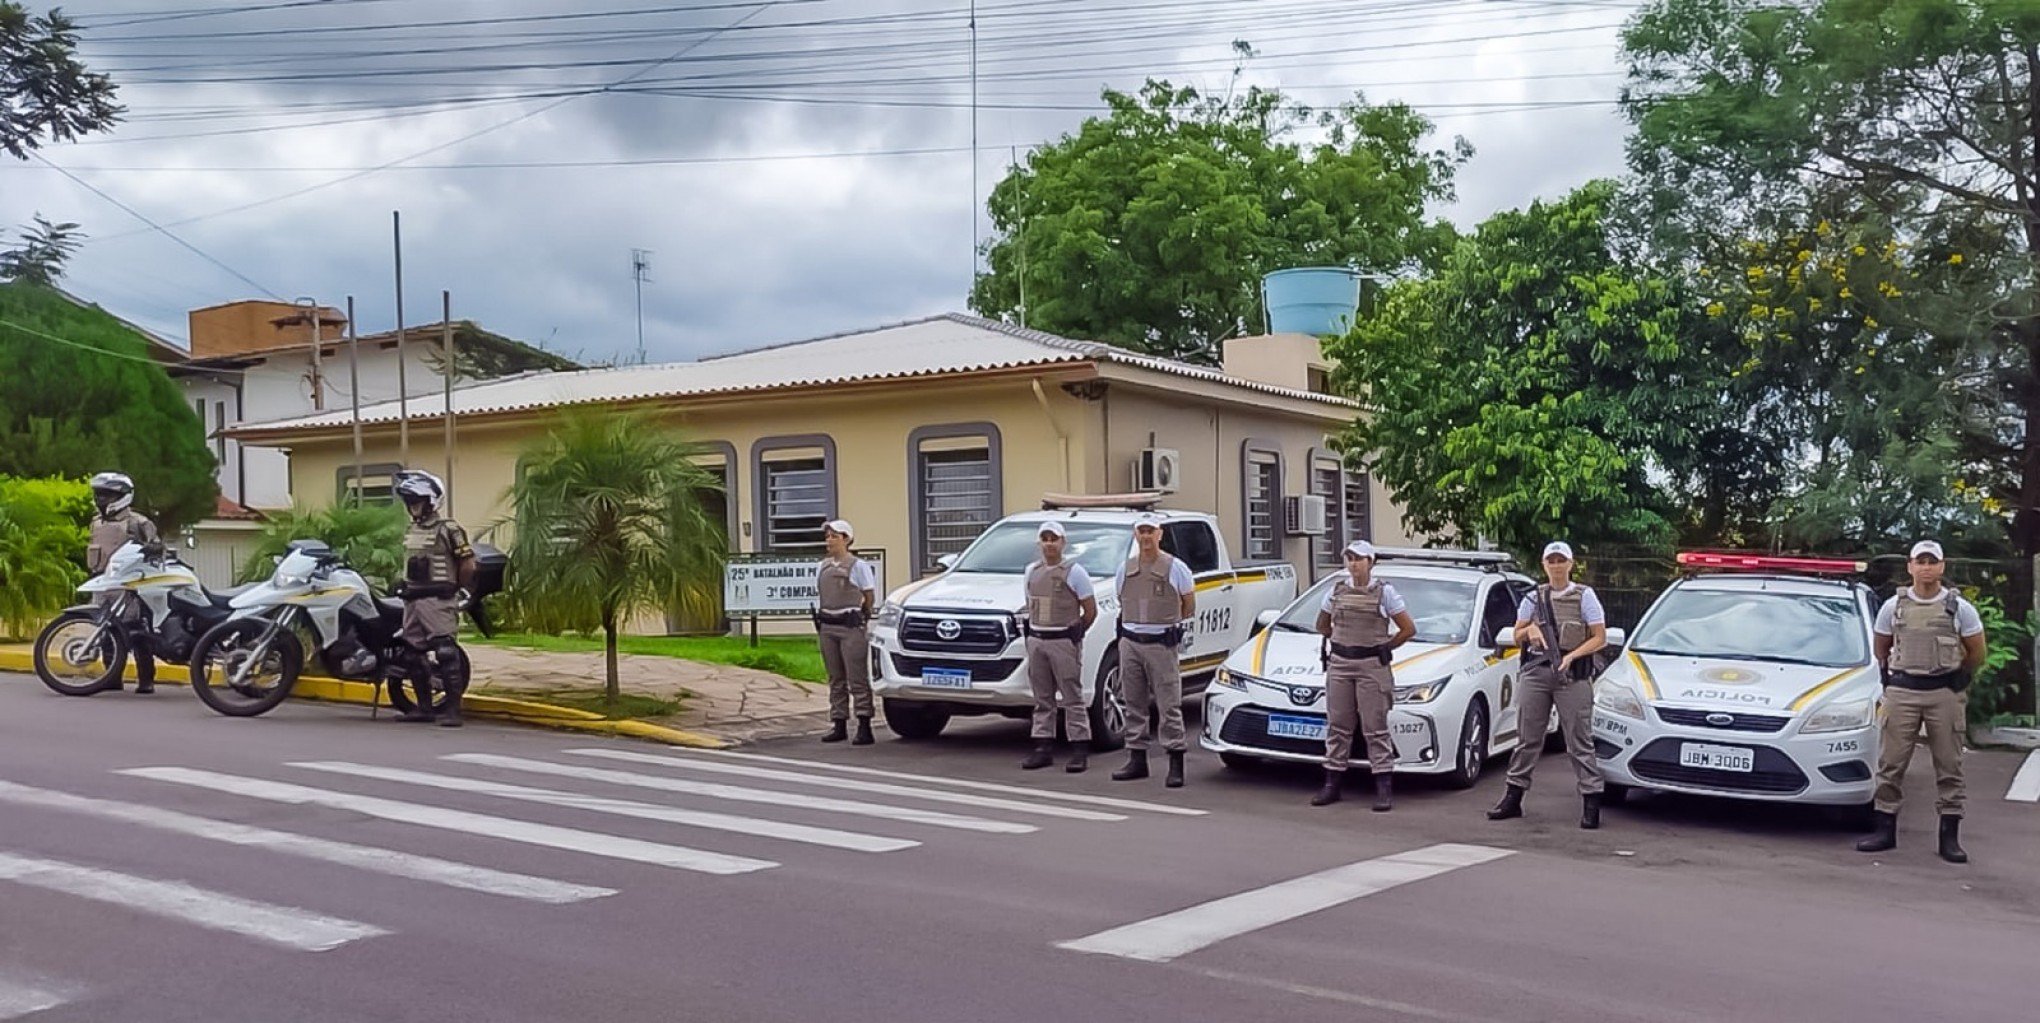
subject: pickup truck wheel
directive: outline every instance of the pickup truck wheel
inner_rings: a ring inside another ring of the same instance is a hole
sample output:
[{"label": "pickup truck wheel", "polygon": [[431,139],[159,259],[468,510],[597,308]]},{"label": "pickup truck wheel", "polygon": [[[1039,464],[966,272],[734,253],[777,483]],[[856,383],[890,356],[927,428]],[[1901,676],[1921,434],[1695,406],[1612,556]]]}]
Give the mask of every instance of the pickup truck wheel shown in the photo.
[{"label": "pickup truck wheel", "polygon": [[1125,718],[1123,701],[1119,689],[1119,654],[1116,646],[1107,651],[1099,667],[1093,699],[1089,711],[1093,752],[1112,752],[1123,746],[1123,731]]},{"label": "pickup truck wheel", "polygon": [[1488,730],[1486,705],[1483,700],[1476,698],[1470,705],[1462,724],[1454,770],[1447,780],[1450,787],[1463,790],[1471,788],[1477,783],[1483,772],[1488,751]]},{"label": "pickup truck wheel", "polygon": [[887,698],[883,700],[883,710],[888,728],[904,740],[924,740],[936,738],[944,729],[951,716],[948,710],[937,706],[910,701]]}]

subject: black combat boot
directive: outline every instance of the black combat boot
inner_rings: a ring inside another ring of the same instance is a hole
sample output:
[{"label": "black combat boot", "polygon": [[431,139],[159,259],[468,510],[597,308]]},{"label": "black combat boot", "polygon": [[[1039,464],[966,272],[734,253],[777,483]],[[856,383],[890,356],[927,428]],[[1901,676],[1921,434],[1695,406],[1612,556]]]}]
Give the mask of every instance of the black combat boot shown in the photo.
[{"label": "black combat boot", "polygon": [[417,723],[433,722],[436,718],[433,703],[434,692],[431,682],[424,677],[420,676],[413,679],[416,700],[414,708],[400,715],[399,720],[404,722]]},{"label": "black combat boot", "polygon": [[1942,815],[1940,819],[1939,838],[1939,856],[1949,863],[1960,864],[1968,863],[1968,856],[1959,843],[1960,816],[1950,815]]},{"label": "black combat boot", "polygon": [[1052,743],[1048,741],[1036,741],[1031,751],[1021,762],[1022,770],[1036,770],[1051,766],[1053,762],[1052,753]]},{"label": "black combat boot", "polygon": [[1127,763],[1122,768],[1111,775],[1113,781],[1128,781],[1149,778],[1148,755],[1146,750],[1131,750]]},{"label": "black combat boot", "polygon": [[1873,853],[1891,850],[1897,846],[1896,823],[1896,814],[1877,811],[1874,815],[1874,829],[1872,834],[1860,840],[1855,846],[1859,852]]},{"label": "black combat boot", "polygon": [[137,682],[134,692],[139,695],[153,694],[155,690],[155,666],[153,657],[147,647],[137,644],[135,648],[135,658]]},{"label": "black combat boot", "polygon": [[1580,821],[1580,828],[1587,830],[1596,830],[1600,828],[1602,797],[1601,793],[1589,793],[1582,796],[1582,815]]},{"label": "black combat boot", "polygon": [[1373,778],[1375,795],[1371,810],[1375,812],[1389,812],[1393,806],[1393,789],[1392,774],[1384,772],[1375,774]]},{"label": "black combat boot", "polygon": [[1522,802],[1525,790],[1519,786],[1507,785],[1503,796],[1496,806],[1489,810],[1486,815],[1489,820],[1503,820],[1523,817]]},{"label": "black combat boot", "polygon": [[850,744],[856,746],[866,746],[874,744],[875,740],[871,725],[871,719],[869,715],[862,715],[857,718],[857,727],[855,735]]},{"label": "black combat boot", "polygon": [[1181,788],[1184,783],[1184,772],[1183,768],[1185,751],[1181,750],[1168,750],[1167,754],[1169,765],[1168,771],[1165,781],[1165,787],[1172,788]]},{"label": "black combat boot", "polygon": [[1072,753],[1065,766],[1065,772],[1070,773],[1083,773],[1088,767],[1089,742],[1080,740],[1072,743]]},{"label": "black combat boot", "polygon": [[822,737],[821,741],[827,743],[842,742],[848,738],[847,723],[842,719],[837,719],[832,722],[832,729]]},{"label": "black combat boot", "polygon": [[1319,792],[1311,799],[1310,804],[1315,807],[1325,806],[1341,800],[1345,774],[1343,770],[1327,769]]}]

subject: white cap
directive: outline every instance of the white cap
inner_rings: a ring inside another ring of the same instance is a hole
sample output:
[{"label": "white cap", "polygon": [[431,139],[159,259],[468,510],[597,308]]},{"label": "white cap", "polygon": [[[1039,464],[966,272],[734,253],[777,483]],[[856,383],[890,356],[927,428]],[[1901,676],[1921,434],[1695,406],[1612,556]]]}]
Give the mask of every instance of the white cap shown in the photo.
[{"label": "white cap", "polygon": [[1366,540],[1356,540],[1344,547],[1344,554],[1348,556],[1374,559],[1376,555],[1375,548]]},{"label": "white cap", "polygon": [[853,527],[846,520],[836,519],[825,523],[825,531],[837,533],[853,539],[855,535]]},{"label": "white cap", "polygon": [[1042,536],[1052,535],[1058,538],[1064,538],[1066,534],[1063,526],[1058,522],[1050,520],[1041,522],[1037,535]]},{"label": "white cap", "polygon": [[1546,545],[1541,556],[1547,559],[1555,554],[1571,561],[1574,557],[1574,553],[1569,544],[1563,541],[1552,541]]},{"label": "white cap", "polygon": [[1149,512],[1145,512],[1137,516],[1134,523],[1136,529],[1143,527],[1161,528],[1164,522],[1162,516]]},{"label": "white cap", "polygon": [[1909,557],[1916,558],[1923,554],[1930,554],[1938,560],[1945,560],[1943,549],[1938,542],[1931,540],[1922,540],[1912,546]]}]

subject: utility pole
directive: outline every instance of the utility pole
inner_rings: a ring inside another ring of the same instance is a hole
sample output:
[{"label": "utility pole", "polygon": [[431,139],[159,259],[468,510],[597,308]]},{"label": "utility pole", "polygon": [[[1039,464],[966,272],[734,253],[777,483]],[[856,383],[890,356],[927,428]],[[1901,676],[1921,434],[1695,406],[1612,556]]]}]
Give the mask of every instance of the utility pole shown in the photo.
[{"label": "utility pole", "polygon": [[397,375],[398,379],[400,415],[399,423],[400,445],[400,464],[409,467],[409,433],[406,336],[404,314],[400,211],[392,211],[395,280]]},{"label": "utility pole", "polygon": [[448,514],[452,514],[452,499],[454,483],[455,443],[455,417],[453,400],[455,365],[455,333],[451,316],[450,291],[442,290],[442,338],[443,418],[444,429],[443,440],[445,463],[445,498]]},{"label": "utility pole", "polygon": [[971,289],[974,290],[980,243],[977,204],[979,199],[978,162],[978,75],[976,1],[971,0],[969,19],[970,53],[970,132],[971,194],[968,206],[972,231]]},{"label": "utility pole", "polygon": [[636,294],[637,344],[636,362],[642,366],[647,360],[644,337],[642,297],[643,285],[649,282],[650,250],[633,248],[632,253],[632,272]]},{"label": "utility pole", "polygon": [[315,298],[301,296],[295,301],[304,311],[311,328],[311,380],[312,398],[315,411],[324,411],[324,396],[322,362],[320,309]]}]

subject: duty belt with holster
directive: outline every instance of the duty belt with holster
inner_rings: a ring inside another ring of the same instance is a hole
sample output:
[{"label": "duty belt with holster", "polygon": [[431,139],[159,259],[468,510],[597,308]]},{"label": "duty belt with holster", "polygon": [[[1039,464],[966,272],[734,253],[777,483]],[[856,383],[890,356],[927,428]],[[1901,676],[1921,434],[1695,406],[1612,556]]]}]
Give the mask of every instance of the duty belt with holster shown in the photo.
[{"label": "duty belt with holster", "polygon": [[406,581],[402,585],[398,595],[405,603],[428,599],[455,598],[459,593],[459,587],[453,582],[414,582]]},{"label": "duty belt with holster", "polygon": [[1390,648],[1385,645],[1373,646],[1347,645],[1334,642],[1326,638],[1321,649],[1321,663],[1328,665],[1329,659],[1333,655],[1350,660],[1363,660],[1374,659],[1384,666],[1391,664],[1392,658]]},{"label": "duty belt with holster", "polygon": [[1030,625],[1023,626],[1024,634],[1030,638],[1052,641],[1057,640],[1068,640],[1080,642],[1086,630],[1083,625],[1077,624],[1058,629],[1043,630],[1034,628]]},{"label": "duty belt with holster", "polygon": [[861,609],[852,609],[841,611],[833,611],[811,608],[811,617],[816,626],[829,625],[852,628],[858,628],[864,626],[865,618]]},{"label": "duty belt with holster", "polygon": [[1118,629],[1118,636],[1122,639],[1136,644],[1178,646],[1182,639],[1184,630],[1179,626],[1171,627],[1160,633],[1143,633],[1130,631],[1122,624]]}]

